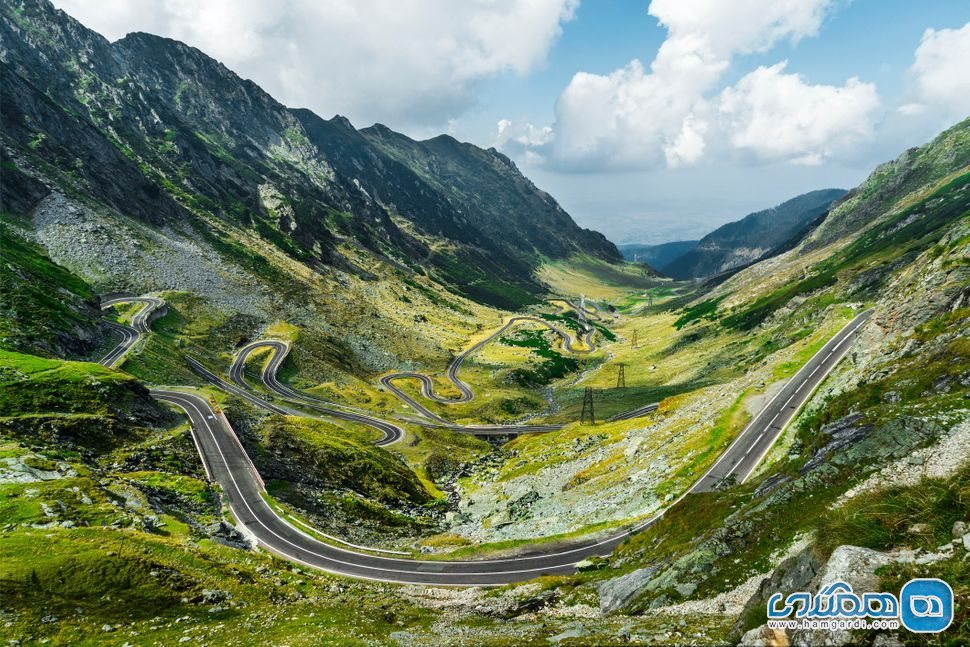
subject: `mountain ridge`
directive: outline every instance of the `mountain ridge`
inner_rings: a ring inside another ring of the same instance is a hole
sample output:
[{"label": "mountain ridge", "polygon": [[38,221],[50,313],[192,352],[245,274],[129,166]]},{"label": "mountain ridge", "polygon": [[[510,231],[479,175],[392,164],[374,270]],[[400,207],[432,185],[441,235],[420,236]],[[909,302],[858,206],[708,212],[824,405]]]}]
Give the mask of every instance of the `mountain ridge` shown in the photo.
[{"label": "mountain ridge", "polygon": [[[340,252],[341,240],[349,239],[373,253],[407,265],[418,265],[452,290],[493,305],[512,307],[537,299],[546,289],[534,274],[544,260],[585,252],[610,263],[622,260],[617,249],[602,236],[580,228],[554,200],[521,175],[509,159],[474,146],[435,138],[419,143],[397,133],[393,149],[411,151],[395,160],[390,141],[356,129],[339,115],[329,122],[304,109],[291,109],[205,53],[178,41],[136,31],[112,43],[43,0],[22,0],[0,9],[0,60],[61,110],[53,112],[64,131],[92,127],[116,152],[102,148],[91,160],[110,176],[115,168],[136,166],[146,186],[132,193],[173,200],[176,205],[161,214],[116,199],[110,206],[156,225],[166,217],[207,231],[210,227],[199,214],[212,213],[232,227],[250,230],[293,257],[321,269],[328,267],[367,274]],[[43,144],[26,150],[31,140],[24,134],[10,145],[42,159],[49,152]],[[465,178],[466,193],[434,175],[434,168],[447,169],[450,178]],[[344,128],[343,150],[333,148],[334,131]],[[71,161],[52,158],[56,170],[69,173]],[[110,186],[110,179],[90,178]]]},{"label": "mountain ridge", "polygon": [[694,248],[665,265],[661,271],[675,279],[691,279],[711,277],[770,256],[773,250],[782,246],[792,237],[804,235],[803,227],[825,213],[831,204],[847,193],[844,189],[822,189],[802,194],[768,209],[751,213],[741,219],[723,225],[701,239]]},{"label": "mountain ridge", "polygon": [[[206,108],[222,74],[215,66],[212,85],[183,87],[177,72],[102,82],[78,56],[76,73],[26,79],[2,63],[3,95],[19,121],[0,130],[0,472],[3,558],[0,562],[0,636],[14,643],[160,643],[512,644],[589,643],[798,644],[820,642],[818,635],[765,628],[767,597],[781,586],[811,593],[833,579],[865,578],[876,591],[897,591],[909,579],[932,576],[953,584],[958,616],[941,641],[970,644],[966,500],[970,497],[970,339],[970,119],[879,168],[845,198],[753,261],[701,282],[658,280],[644,268],[588,258],[546,262],[540,275],[559,300],[521,309],[546,324],[512,329],[509,314],[466,297],[525,304],[545,287],[533,278],[507,275],[568,247],[565,216],[501,155],[442,136],[421,143],[379,127],[358,131],[342,116],[327,120],[261,101],[256,86],[239,85],[237,121],[216,119]],[[403,587],[337,576],[253,547],[236,528],[248,520],[226,510],[232,488],[214,485],[195,444],[209,424],[151,400],[147,385],[193,390],[204,410],[226,420],[266,485],[265,500],[308,533],[424,561],[430,571],[447,560],[528,558],[576,541],[599,548],[599,537],[639,526],[610,554],[575,563],[576,571],[500,588]],[[254,401],[269,394],[257,377],[268,367],[294,393],[392,421],[405,430],[403,441],[376,449],[374,430],[309,408],[285,418],[215,389],[186,366],[188,357],[251,386]],[[465,424],[553,424],[562,428],[505,442],[415,423],[418,409],[393,396],[380,378],[404,372],[427,376],[430,392],[455,398],[458,365],[475,399],[450,405],[421,395],[420,382],[400,385],[433,414]],[[802,389],[787,424],[744,480],[728,478],[707,493],[686,495],[744,435],[785,390]],[[139,308],[121,304],[103,311],[97,294],[131,285],[165,300],[167,311],[113,368],[65,359],[98,359],[117,346],[117,324],[133,322]],[[129,180],[160,187],[173,212],[153,213],[151,200],[125,202],[121,191]],[[105,61],[152,66],[155,39],[136,36],[125,45],[147,58]],[[234,363],[258,339],[288,351],[277,365],[264,355]],[[589,340],[588,352],[568,355],[550,325]],[[498,218],[509,208],[532,217],[518,235]],[[115,100],[132,91],[166,95],[156,106]],[[819,375],[806,363],[837,351],[842,358]],[[872,318],[840,343],[832,338],[862,313]],[[845,644],[883,640],[866,631],[840,635]],[[9,55],[9,24],[0,26],[0,59]],[[14,21],[20,2],[0,6],[0,20]],[[69,88],[52,99],[41,90],[48,81]],[[507,192],[495,200],[488,190],[498,179]],[[43,39],[25,18],[24,39]],[[920,640],[894,631],[887,642]],[[56,59],[57,43],[38,51]],[[639,410],[643,417],[610,420]]]}]

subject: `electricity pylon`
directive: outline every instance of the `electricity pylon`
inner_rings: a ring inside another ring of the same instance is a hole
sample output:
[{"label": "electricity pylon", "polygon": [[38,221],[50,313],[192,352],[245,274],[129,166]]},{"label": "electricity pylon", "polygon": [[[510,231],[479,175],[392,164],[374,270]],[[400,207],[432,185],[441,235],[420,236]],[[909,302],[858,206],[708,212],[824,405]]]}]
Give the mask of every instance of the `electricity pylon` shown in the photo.
[{"label": "electricity pylon", "polygon": [[632,338],[631,347],[633,349],[637,349],[638,347],[638,342],[637,331],[635,330],[634,329]]},{"label": "electricity pylon", "polygon": [[618,363],[618,370],[616,388],[626,388],[625,375],[625,363]]},{"label": "electricity pylon", "polygon": [[595,418],[593,406],[593,392],[591,387],[586,387],[584,397],[580,421],[581,425],[587,423],[591,425],[595,424]]}]

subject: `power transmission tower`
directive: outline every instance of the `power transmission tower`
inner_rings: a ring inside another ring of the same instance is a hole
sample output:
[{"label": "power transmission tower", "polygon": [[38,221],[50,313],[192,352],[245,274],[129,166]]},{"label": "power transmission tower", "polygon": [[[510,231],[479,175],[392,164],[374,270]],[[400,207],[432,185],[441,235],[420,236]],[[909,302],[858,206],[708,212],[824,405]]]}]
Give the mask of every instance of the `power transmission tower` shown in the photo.
[{"label": "power transmission tower", "polygon": [[595,424],[595,418],[593,406],[593,392],[591,387],[586,387],[584,397],[580,421],[581,424],[585,424],[587,420],[590,425]]},{"label": "power transmission tower", "polygon": [[632,349],[637,349],[638,347],[638,341],[637,332],[638,331],[634,330],[633,333],[631,345]]},{"label": "power transmission tower", "polygon": [[625,363],[618,363],[618,370],[616,388],[626,388],[625,375]]}]

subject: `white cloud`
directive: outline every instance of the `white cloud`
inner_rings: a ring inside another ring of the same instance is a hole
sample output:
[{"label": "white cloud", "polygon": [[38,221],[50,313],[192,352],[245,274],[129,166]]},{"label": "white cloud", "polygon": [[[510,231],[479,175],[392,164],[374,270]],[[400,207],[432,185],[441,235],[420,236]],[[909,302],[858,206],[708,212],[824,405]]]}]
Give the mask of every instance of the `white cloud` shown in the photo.
[{"label": "white cloud", "polygon": [[502,119],[497,123],[496,134],[493,145],[497,147],[505,147],[516,145],[528,149],[534,149],[544,147],[552,141],[553,137],[552,127],[537,127],[531,124],[516,124],[507,119]]},{"label": "white cloud", "polygon": [[651,165],[665,159],[672,164],[694,163],[704,151],[703,135],[707,128],[704,117],[704,94],[712,89],[729,66],[734,55],[766,49],[785,37],[793,42],[817,32],[831,0],[739,0],[733,3],[716,0],[654,0],[647,10],[669,31],[648,71],[638,59],[608,75],[577,73],[562,93],[556,105],[556,142],[552,151],[557,162],[569,165],[609,165],[621,167]]},{"label": "white cloud", "polygon": [[[532,149],[545,154],[553,165],[568,168],[643,168],[664,164],[673,167],[696,163],[711,151],[732,147],[755,152],[758,157],[817,163],[831,155],[839,138],[855,139],[869,133],[869,114],[878,103],[873,86],[851,78],[843,87],[808,85],[800,76],[781,73],[785,64],[759,70],[741,80],[737,88],[720,96],[714,94],[734,59],[740,55],[766,51],[782,40],[794,42],[816,35],[834,0],[652,0],[648,10],[669,32],[648,69],[637,59],[607,75],[577,73],[556,102],[556,120],[548,142]],[[757,140],[758,135],[782,135],[779,139],[761,144]],[[812,115],[810,109],[831,109],[830,114]],[[799,100],[809,101],[812,108],[798,104]]]},{"label": "white cloud", "polygon": [[708,129],[707,123],[697,119],[692,115],[688,115],[684,120],[681,131],[673,143],[664,147],[665,158],[668,166],[673,167],[692,164],[700,160],[704,153],[705,147],[704,135]]},{"label": "white cloud", "polygon": [[389,3],[383,0],[170,0],[58,0],[56,5],[113,40],[130,31],[145,31],[182,40],[219,59],[242,76],[251,78],[287,105],[311,107],[322,114],[340,113],[363,125],[376,121],[392,121],[395,126],[441,125],[472,104],[474,82],[502,73],[524,74],[542,65],[564,22],[572,18],[579,0],[398,0]]},{"label": "white cloud", "polygon": [[775,161],[779,160],[807,164],[820,164],[837,151],[872,135],[871,114],[880,105],[875,86],[851,77],[843,87],[807,84],[799,74],[784,74],[787,61],[768,67],[760,67],[745,76],[734,86],[723,90],[719,103],[719,110],[726,120],[731,145],[737,149],[751,152],[761,159]]},{"label": "white cloud", "polygon": [[915,79],[916,104],[908,104],[900,109],[907,114],[918,113],[927,109],[950,118],[962,118],[970,114],[970,73],[967,66],[970,61],[970,21],[959,29],[926,30],[915,53],[915,59],[910,71]]}]

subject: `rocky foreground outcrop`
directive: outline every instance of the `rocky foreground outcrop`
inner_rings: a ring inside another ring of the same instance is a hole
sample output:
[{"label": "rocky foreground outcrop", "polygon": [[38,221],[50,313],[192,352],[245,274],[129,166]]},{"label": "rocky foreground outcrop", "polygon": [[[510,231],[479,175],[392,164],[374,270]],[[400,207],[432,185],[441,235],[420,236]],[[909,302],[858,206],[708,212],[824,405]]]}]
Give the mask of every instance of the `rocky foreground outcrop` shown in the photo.
[{"label": "rocky foreground outcrop", "polygon": [[[746,611],[766,604],[769,596],[776,592],[786,593],[803,590],[813,593],[836,581],[846,582],[857,592],[880,591],[880,576],[876,573],[877,569],[895,563],[925,565],[952,559],[970,559],[970,535],[966,522],[958,521],[953,525],[953,540],[931,552],[907,549],[901,549],[885,552],[845,544],[835,549],[827,561],[815,572],[819,563],[811,548],[804,551],[796,557],[781,563],[770,576],[764,580],[756,595],[746,604]],[[815,630],[811,631],[770,629],[764,624],[742,634],[739,645],[765,647],[777,645],[789,645],[804,647],[819,645],[836,646],[855,644],[856,636],[850,631]],[[877,635],[875,644],[886,645],[902,644],[893,632],[884,632]]]}]

